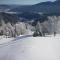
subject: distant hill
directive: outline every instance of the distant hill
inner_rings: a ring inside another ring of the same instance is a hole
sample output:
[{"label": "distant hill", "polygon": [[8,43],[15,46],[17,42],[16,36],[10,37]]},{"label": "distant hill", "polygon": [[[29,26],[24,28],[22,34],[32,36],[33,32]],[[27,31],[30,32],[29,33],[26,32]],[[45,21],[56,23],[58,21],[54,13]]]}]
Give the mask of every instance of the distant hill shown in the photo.
[{"label": "distant hill", "polygon": [[35,12],[48,14],[50,13],[54,13],[58,14],[59,13],[60,15],[60,1],[56,1],[54,2],[46,1],[48,2],[44,2],[33,5],[27,6],[20,6],[12,9],[9,11],[20,12]]},{"label": "distant hill", "polygon": [[26,12],[30,11],[32,6],[30,5],[22,5],[24,6],[19,6],[15,8],[10,10],[10,11],[17,12]]},{"label": "distant hill", "polygon": [[[3,11],[1,12],[0,13],[0,19],[3,18],[6,22],[6,20],[11,21],[15,22],[14,21],[14,20],[17,21],[17,20],[21,21],[25,21],[36,20],[34,21],[39,20],[41,22],[45,21],[46,19],[47,21],[47,16],[55,15],[59,15],[60,17],[60,1],[58,0],[57,1],[51,2],[49,1],[40,3],[33,5],[0,5],[0,11]],[[7,13],[6,14],[6,12],[7,12]]]}]

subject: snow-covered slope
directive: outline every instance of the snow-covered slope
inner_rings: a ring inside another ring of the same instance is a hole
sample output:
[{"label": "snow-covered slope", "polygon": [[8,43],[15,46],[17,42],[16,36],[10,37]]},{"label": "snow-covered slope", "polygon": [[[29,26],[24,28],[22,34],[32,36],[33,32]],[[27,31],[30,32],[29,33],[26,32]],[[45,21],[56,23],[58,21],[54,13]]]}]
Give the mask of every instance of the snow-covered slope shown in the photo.
[{"label": "snow-covered slope", "polygon": [[55,37],[28,37],[14,41],[11,42],[13,43],[4,44],[0,46],[0,60],[60,60],[60,39],[59,35]]}]

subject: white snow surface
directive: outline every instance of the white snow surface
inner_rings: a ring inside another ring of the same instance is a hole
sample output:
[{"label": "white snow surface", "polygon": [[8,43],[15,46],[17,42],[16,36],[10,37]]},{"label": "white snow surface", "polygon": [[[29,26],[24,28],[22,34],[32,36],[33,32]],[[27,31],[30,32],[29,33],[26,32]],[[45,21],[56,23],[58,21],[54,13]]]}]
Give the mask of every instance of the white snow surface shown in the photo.
[{"label": "white snow surface", "polygon": [[15,38],[6,38],[6,36],[0,36],[0,44],[8,43],[9,42],[13,40]]},{"label": "white snow surface", "polygon": [[0,60],[60,60],[60,35],[58,35],[55,37],[51,36],[53,37],[28,37],[20,39],[21,38],[17,39],[19,40],[13,41],[10,43],[5,44],[1,45],[0,46]]}]

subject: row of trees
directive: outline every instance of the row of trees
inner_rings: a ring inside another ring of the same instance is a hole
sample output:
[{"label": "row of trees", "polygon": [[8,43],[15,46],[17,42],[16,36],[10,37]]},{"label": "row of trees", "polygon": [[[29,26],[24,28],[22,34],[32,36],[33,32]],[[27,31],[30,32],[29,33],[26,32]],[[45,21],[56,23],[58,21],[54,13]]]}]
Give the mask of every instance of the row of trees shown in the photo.
[{"label": "row of trees", "polygon": [[42,23],[41,23],[38,21],[35,27],[36,29],[34,33],[34,36],[39,35],[41,36],[45,36],[45,34],[54,34],[55,36],[56,33],[60,33],[60,16],[48,16],[47,18],[49,19],[47,20]]},{"label": "row of trees", "polygon": [[13,37],[25,34],[29,34],[29,32],[32,33],[29,31],[35,31],[33,35],[37,36],[35,35],[45,36],[45,34],[51,34],[56,33],[60,33],[60,16],[48,16],[47,18],[49,19],[43,22],[41,24],[39,20],[34,28],[32,25],[31,25],[27,23],[21,22],[17,22],[14,24],[9,23],[11,22],[6,23],[2,20],[1,19],[0,28],[0,35],[4,35],[8,36]]},{"label": "row of trees", "polygon": [[[2,20],[1,20],[0,33],[0,35],[5,35],[11,37],[15,37],[21,35],[30,33],[28,32],[31,31],[31,26],[29,24],[22,22],[18,22],[15,24],[11,24],[10,22],[6,23]],[[30,30],[29,28],[30,26]]]}]

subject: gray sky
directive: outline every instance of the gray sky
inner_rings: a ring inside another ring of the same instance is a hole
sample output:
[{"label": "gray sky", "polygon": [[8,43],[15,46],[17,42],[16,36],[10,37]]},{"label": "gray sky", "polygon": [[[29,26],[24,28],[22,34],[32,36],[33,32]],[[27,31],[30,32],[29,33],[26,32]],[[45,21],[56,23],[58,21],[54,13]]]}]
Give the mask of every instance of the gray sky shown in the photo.
[{"label": "gray sky", "polygon": [[0,4],[17,4],[24,5],[29,4],[30,5],[31,4],[35,4],[40,2],[51,1],[56,1],[54,0],[0,0]]}]

